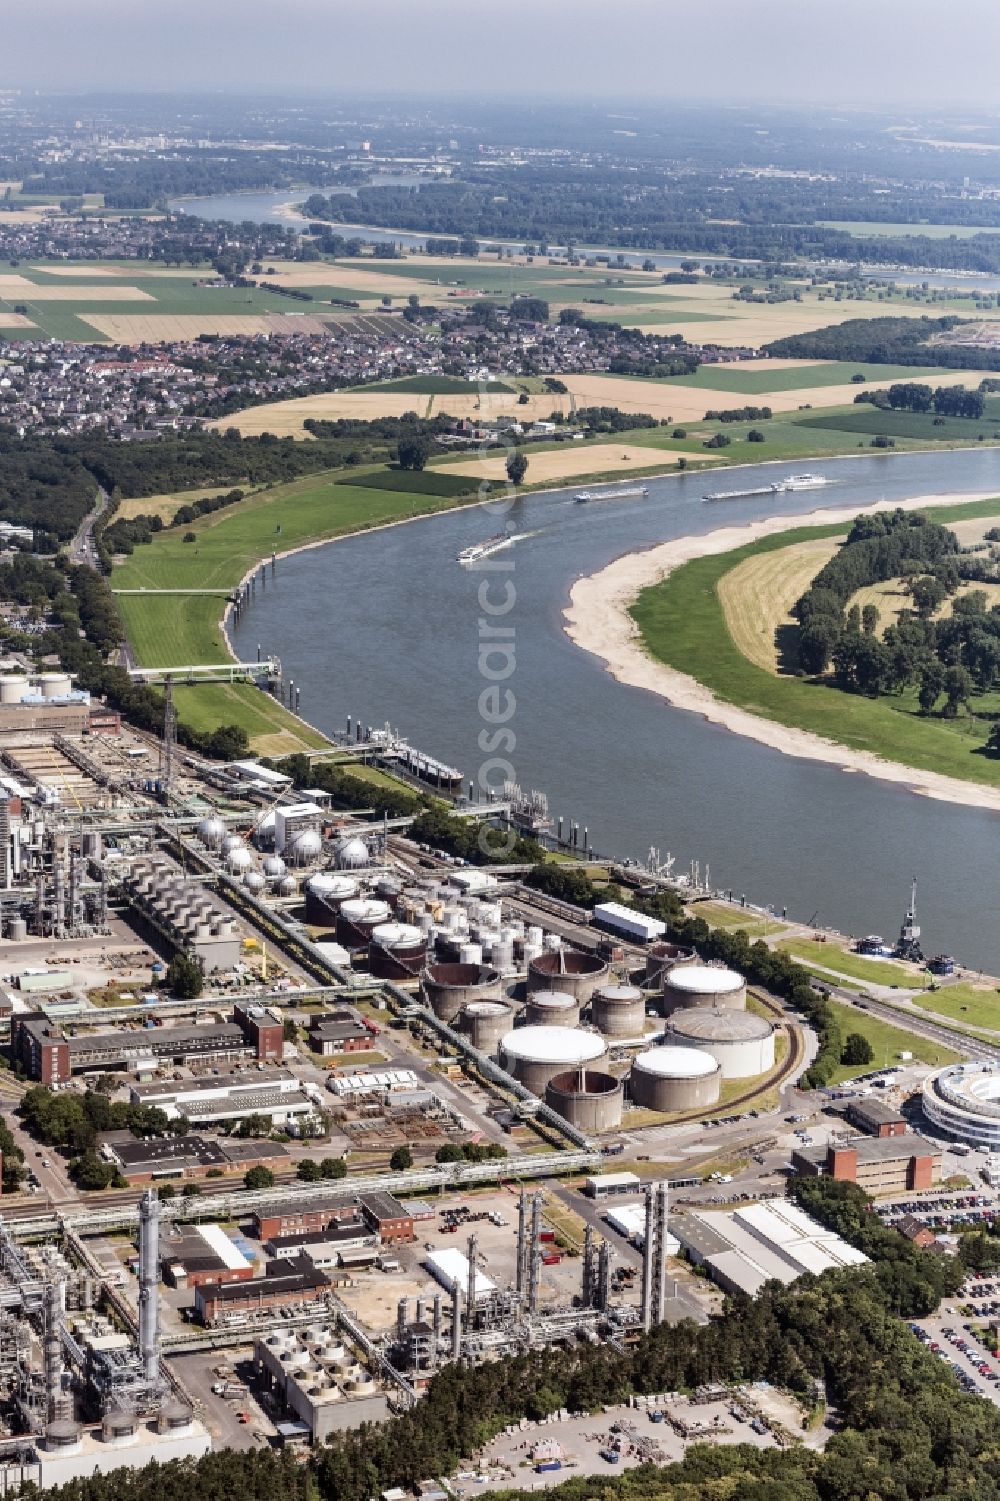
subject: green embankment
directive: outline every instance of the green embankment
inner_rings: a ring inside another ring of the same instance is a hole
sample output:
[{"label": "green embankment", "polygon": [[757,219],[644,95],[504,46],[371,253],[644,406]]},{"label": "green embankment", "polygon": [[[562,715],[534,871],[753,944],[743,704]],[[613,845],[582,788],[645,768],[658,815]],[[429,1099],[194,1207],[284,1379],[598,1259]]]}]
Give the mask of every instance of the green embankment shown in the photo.
[{"label": "green embankment", "polygon": [[901,965],[882,960],[868,958],[843,949],[833,942],[815,940],[808,938],[794,938],[778,941],[777,948],[809,966],[815,966],[867,984],[919,990],[926,981],[917,968],[908,969]]},{"label": "green embankment", "polygon": [[[982,754],[989,726],[963,714],[953,720],[920,716],[913,695],[873,700],[802,679],[775,677],[744,658],[729,634],[716,587],[719,579],[747,557],[784,548],[797,542],[843,534],[842,525],[793,528],[721,555],[698,558],[676,569],[666,580],[643,591],[631,609],[648,654],[702,682],[721,699],[759,716],[921,770],[1000,787],[1000,763]],[[1000,499],[949,507],[928,507],[925,514],[943,523],[1000,514]]]},{"label": "green embankment", "polygon": [[914,1005],[965,1026],[986,1028],[995,1031],[1000,1030],[1000,993],[994,988],[979,988],[967,982],[958,982],[953,985],[945,985],[914,998]]},{"label": "green embankment", "polygon": [[874,1017],[867,1013],[834,1001],[828,1001],[838,1023],[843,1040],[851,1033],[858,1033],[866,1038],[872,1047],[874,1058],[870,1065],[839,1065],[829,1080],[829,1085],[836,1085],[844,1080],[856,1077],[868,1069],[885,1067],[894,1063],[901,1052],[909,1052],[920,1062],[937,1067],[959,1060],[959,1055],[952,1050]]},{"label": "green embankment", "polygon": [[[258,561],[299,546],[454,506],[454,498],[350,485],[338,469],[258,492],[238,506],[199,519],[189,527],[163,530],[115,569],[110,582],[115,590],[147,590],[116,595],[138,664],[154,666],[180,666],[228,661],[220,626],[226,596]],[[324,746],[326,738],[304,726],[271,698],[250,685],[187,685],[179,681],[174,695],[181,720],[201,730],[232,722],[245,728],[256,750],[271,753]],[[169,590],[216,590],[213,594],[159,592]],[[188,532],[194,532],[194,542],[182,541]]]}]

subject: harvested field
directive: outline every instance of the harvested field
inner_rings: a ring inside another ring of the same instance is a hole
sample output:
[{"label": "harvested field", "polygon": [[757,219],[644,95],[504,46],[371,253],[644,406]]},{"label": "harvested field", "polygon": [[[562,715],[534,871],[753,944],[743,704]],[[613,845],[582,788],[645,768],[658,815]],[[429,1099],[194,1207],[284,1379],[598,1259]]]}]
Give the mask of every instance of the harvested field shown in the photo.
[{"label": "harvested field", "polygon": [[115,514],[118,519],[130,519],[138,515],[158,516],[167,524],[181,506],[192,503],[197,500],[226,493],[233,488],[245,488],[241,486],[226,486],[195,489],[181,492],[128,499],[121,501]]},{"label": "harvested field", "polygon": [[[136,270],[134,265],[127,269],[86,262],[67,265],[52,265],[44,264],[31,266],[31,270],[42,275],[72,278],[78,280],[83,278],[110,277],[125,275],[135,276]],[[192,275],[190,268],[179,268],[177,274]],[[159,273],[149,271],[143,266],[142,276]]]},{"label": "harvested field", "polygon": [[[851,597],[848,608],[856,604],[863,609],[866,604],[874,604],[880,615],[878,634],[884,634],[885,629],[897,621],[901,611],[913,609],[913,601],[901,578],[890,580],[857,590]],[[953,613],[955,600],[976,591],[986,593],[988,609],[1000,603],[1000,583],[971,583],[957,590],[956,595],[946,600],[931,618],[936,620],[947,618]]]},{"label": "harvested field", "polygon": [[35,284],[26,278],[15,273],[2,273],[0,277],[0,296],[6,295],[9,291],[18,292],[29,291],[33,289]]},{"label": "harvested field", "polygon": [[[643,448],[634,444],[596,443],[565,444],[558,450],[536,451],[524,450],[528,463],[527,480],[532,484],[572,479],[580,476],[620,471],[625,478],[628,472],[640,469],[665,468],[679,456],[681,451],[668,448]],[[505,455],[497,454],[478,459],[469,458],[447,466],[446,473],[501,480],[505,477]],[[695,462],[710,461],[710,455],[684,454],[685,459]]]},{"label": "harvested field", "polygon": [[516,394],[493,393],[482,396],[450,394],[436,397],[389,391],[374,387],[367,390],[329,392],[260,406],[227,417],[212,425],[220,429],[236,425],[244,435],[267,431],[280,435],[307,436],[302,425],[306,418],[328,419],[351,418],[366,420],[416,411],[422,416],[444,413],[454,416],[493,416],[516,411],[519,417],[531,419],[548,417],[553,410],[569,411],[569,398],[549,395],[529,397],[528,403],[518,406]]},{"label": "harvested field", "polygon": [[17,288],[33,301],[81,302],[156,302],[150,294],[134,286],[106,285],[73,285],[41,284],[28,282]]},{"label": "harvested field", "polygon": [[270,331],[271,325],[267,315],[160,315],[90,314],[81,319],[113,341],[123,343],[136,343],[195,339],[200,333],[216,333],[225,335],[256,334]]},{"label": "harvested field", "polygon": [[[742,344],[757,347],[782,337],[833,325],[857,318],[883,315],[920,317],[928,311],[923,305],[894,302],[886,305],[813,299],[776,304],[752,304],[739,302],[730,297],[724,304],[714,303],[700,307],[692,302],[687,305],[692,312],[702,311],[714,321],[685,321],[678,326],[686,337],[696,342],[727,344]],[[643,314],[650,311],[646,303],[625,321],[649,332],[661,333],[670,326],[660,314],[643,322]]]},{"label": "harvested field", "polygon": [[32,320],[21,314],[12,312],[0,307],[0,327],[9,328],[31,328],[36,327]]},{"label": "harvested field", "polygon": [[796,630],[796,624],[789,613],[796,600],[805,592],[815,575],[837,551],[840,539],[821,538],[802,542],[777,551],[761,553],[747,558],[719,579],[717,589],[728,631],[739,651],[756,665],[776,676],[787,664],[787,641],[782,645],[782,634]]}]

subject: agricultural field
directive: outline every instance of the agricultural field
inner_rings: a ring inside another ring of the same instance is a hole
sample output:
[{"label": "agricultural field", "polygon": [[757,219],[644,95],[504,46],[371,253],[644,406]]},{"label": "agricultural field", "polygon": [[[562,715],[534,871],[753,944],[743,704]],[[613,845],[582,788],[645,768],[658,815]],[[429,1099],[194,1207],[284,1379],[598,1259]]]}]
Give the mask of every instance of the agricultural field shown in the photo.
[{"label": "agricultural field", "polygon": [[752,555],[719,578],[717,588],[728,631],[737,647],[749,660],[769,673],[794,670],[797,661],[795,647],[798,627],[790,612],[795,602],[806,590],[817,573],[834,554],[842,538],[806,540],[784,549]]},{"label": "agricultural field", "polygon": [[[926,368],[831,361],[814,362],[764,358],[735,365],[730,363],[704,364],[693,375],[667,378],[662,384],[693,386],[706,390],[764,397],[786,391],[816,390],[822,387],[853,385],[856,393],[897,380],[911,381],[928,379],[938,383],[941,367]],[[854,382],[855,375],[865,375],[865,382]]]},{"label": "agricultural field", "polygon": [[[858,1033],[867,1039],[873,1049],[874,1063],[868,1067],[887,1067],[896,1061],[901,1053],[910,1052],[917,1061],[933,1067],[940,1067],[959,1060],[959,1055],[951,1049],[914,1034],[903,1027],[884,1022],[867,1013],[832,1000],[828,1002],[837,1020],[843,1039],[851,1033]],[[858,1065],[842,1064],[835,1069],[828,1082],[832,1087],[858,1075]]]},{"label": "agricultural field", "polygon": [[818,226],[840,231],[861,238],[874,238],[879,237],[894,238],[915,236],[932,239],[945,239],[950,238],[965,239],[984,234],[1000,234],[1000,230],[996,227],[923,223],[874,222],[854,221],[816,221]]},{"label": "agricultural field", "polygon": [[[714,454],[690,454],[680,448],[653,447],[643,448],[633,444],[588,442],[584,443],[563,443],[556,449],[527,450],[528,466],[526,482],[533,486],[601,474],[610,474],[625,479],[631,473],[647,474],[651,471],[661,471],[667,463],[681,456],[696,463],[710,461]],[[502,481],[505,477],[505,455],[500,451],[447,464],[446,472],[482,479]]]},{"label": "agricultural field", "polygon": [[216,496],[227,493],[238,486],[228,485],[211,487],[129,499],[120,501],[115,512],[115,519],[130,519],[138,515],[158,516],[168,525],[178,509],[197,500]]},{"label": "agricultural field", "polygon": [[[699,557],[676,568],[664,582],[643,591],[631,610],[648,653],[708,687],[719,699],[786,726],[810,731],[832,741],[917,769],[993,786],[1000,784],[1000,766],[981,753],[992,718],[1000,712],[1000,694],[991,694],[973,699],[976,716],[962,714],[953,719],[920,714],[914,691],[875,700],[767,671],[743,654],[730,632],[718,589],[722,577],[750,557],[777,551],[800,542],[830,539],[842,534],[842,526],[792,528],[721,555]],[[926,509],[926,515],[943,522],[1000,515],[1000,500]]]},{"label": "agricultural field", "polygon": [[369,420],[384,416],[399,416],[408,411],[416,411],[422,418],[445,413],[456,418],[498,416],[516,413],[520,420],[547,420],[555,410],[568,415],[572,404],[570,397],[563,395],[529,395],[527,403],[519,404],[517,394],[490,386],[481,396],[468,387],[465,394],[419,395],[408,389],[402,390],[384,386],[373,386],[359,389],[333,391],[261,405],[228,415],[212,425],[219,431],[235,425],[244,435],[256,435],[266,431],[279,436],[309,437],[303,425],[307,418],[333,421],[342,418]]}]

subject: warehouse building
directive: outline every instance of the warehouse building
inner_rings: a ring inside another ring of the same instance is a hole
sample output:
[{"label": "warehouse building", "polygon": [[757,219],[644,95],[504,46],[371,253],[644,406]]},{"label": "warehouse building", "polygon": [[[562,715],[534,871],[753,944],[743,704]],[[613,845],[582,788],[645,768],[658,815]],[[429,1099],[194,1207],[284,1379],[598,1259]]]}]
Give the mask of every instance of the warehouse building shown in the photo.
[{"label": "warehouse building", "polygon": [[378,1245],[378,1237],[360,1215],[353,1219],[329,1225],[325,1230],[273,1237],[265,1243],[264,1250],[272,1259],[307,1258],[316,1268],[325,1269],[343,1265],[344,1253],[365,1249],[375,1251]]},{"label": "warehouse building", "polygon": [[161,1265],[162,1280],[172,1287],[193,1289],[226,1283],[250,1281],[255,1275],[255,1264],[217,1224],[196,1225],[162,1246]]},{"label": "warehouse building", "polygon": [[392,1194],[383,1190],[361,1195],[359,1203],[362,1218],[378,1236],[381,1245],[410,1242],[416,1238],[412,1216]]},{"label": "warehouse building", "polygon": [[344,1007],[314,1018],[310,1022],[308,1045],[312,1051],[322,1056],[332,1056],[337,1054],[368,1050],[373,1046],[373,1036],[377,1034],[378,1028],[368,1023],[352,1008]]},{"label": "warehouse building", "polygon": [[598,1200],[629,1195],[639,1195],[642,1190],[642,1180],[634,1172],[627,1171],[623,1172],[592,1175],[585,1180],[584,1191],[591,1197]]},{"label": "warehouse building", "polygon": [[171,1119],[185,1118],[196,1124],[210,1124],[242,1120],[254,1115],[265,1117],[275,1126],[286,1126],[296,1120],[316,1114],[316,1104],[294,1075],[283,1069],[262,1069],[249,1075],[224,1078],[208,1077],[175,1082],[157,1082],[130,1086],[132,1103],[159,1108]]},{"label": "warehouse building", "polygon": [[264,1276],[250,1280],[195,1288],[195,1312],[201,1323],[208,1327],[240,1322],[282,1309],[302,1311],[323,1306],[330,1286],[328,1278],[304,1258],[268,1261]]},{"label": "warehouse building", "polygon": [[942,1153],[940,1148],[915,1132],[903,1136],[873,1137],[843,1137],[825,1146],[796,1148],[791,1155],[792,1171],[806,1175],[831,1177],[839,1181],[853,1182],[873,1196],[930,1188],[941,1179]]},{"label": "warehouse building", "polygon": [[[427,1254],[424,1264],[432,1275],[449,1294],[457,1287],[464,1297],[468,1288],[470,1276],[470,1264],[466,1255],[456,1247],[442,1247]],[[474,1297],[476,1301],[485,1300],[496,1291],[496,1284],[478,1266],[475,1270]]]},{"label": "warehouse building", "polygon": [[817,1275],[832,1268],[857,1266],[866,1263],[868,1258],[785,1199],[776,1199],[754,1204],[729,1213],[687,1211],[672,1218],[672,1227],[681,1246],[695,1265],[702,1266],[725,1291],[754,1297],[768,1281],[776,1280],[787,1285],[806,1273]]},{"label": "warehouse building", "polygon": [[353,1220],[358,1216],[357,1200],[352,1196],[332,1193],[328,1199],[308,1198],[284,1203],[272,1209],[255,1211],[251,1216],[256,1238],[264,1243],[274,1237],[324,1230],[330,1225]]}]

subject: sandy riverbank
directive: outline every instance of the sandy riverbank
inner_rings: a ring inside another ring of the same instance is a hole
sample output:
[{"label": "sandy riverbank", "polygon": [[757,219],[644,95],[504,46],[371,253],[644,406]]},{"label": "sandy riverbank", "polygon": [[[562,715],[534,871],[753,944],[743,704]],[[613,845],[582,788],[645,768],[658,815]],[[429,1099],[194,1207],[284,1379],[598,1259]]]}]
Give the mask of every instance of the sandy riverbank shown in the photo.
[{"label": "sandy riverbank", "polygon": [[661,581],[677,567],[697,557],[718,555],[777,532],[805,525],[847,524],[858,514],[898,508],[955,505],[989,499],[997,492],[991,491],[945,495],[926,495],[872,505],[818,510],[799,516],[777,516],[739,526],[723,527],[706,535],[685,537],[620,557],[596,574],[579,579],[572,588],[564,628],[574,643],[603,661],[616,680],[658,694],[670,705],[697,713],[709,721],[791,756],[837,765],[845,771],[861,773],[901,785],[922,795],[1000,812],[1000,791],[937,773],[919,770],[835,743],[811,732],[784,726],[721,700],[695,679],[647,656],[628,608],[643,590]]}]

